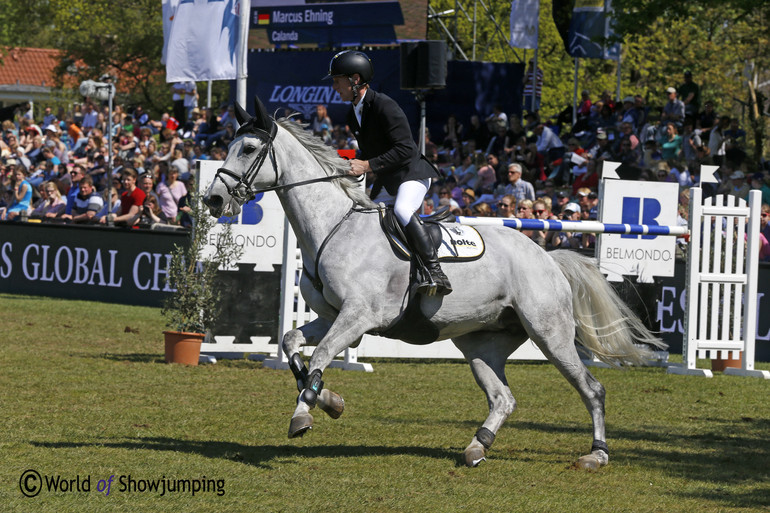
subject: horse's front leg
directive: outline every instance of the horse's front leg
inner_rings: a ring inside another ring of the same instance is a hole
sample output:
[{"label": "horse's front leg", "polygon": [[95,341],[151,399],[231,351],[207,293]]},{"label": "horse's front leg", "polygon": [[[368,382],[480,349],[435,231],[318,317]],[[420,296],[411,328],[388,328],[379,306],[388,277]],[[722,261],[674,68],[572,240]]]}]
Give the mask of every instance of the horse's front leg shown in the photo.
[{"label": "horse's front leg", "polygon": [[[297,329],[291,330],[284,335],[281,344],[282,349],[288,360],[290,368],[296,381],[299,393],[303,391],[308,381],[309,373],[303,361],[299,351],[303,345],[317,345],[330,329],[332,322],[322,318],[318,318]],[[327,389],[323,389],[318,396],[317,405],[331,417],[335,419],[339,418],[344,410],[344,401],[341,396]]]},{"label": "horse's front leg", "polygon": [[327,408],[344,407],[344,403],[339,395],[327,391],[321,378],[323,373],[335,356],[358,341],[367,330],[371,328],[369,320],[372,316],[362,315],[363,310],[359,308],[343,307],[339,314],[319,343],[310,361],[310,371],[305,375],[299,370],[304,386],[298,397],[297,406],[291,420],[289,431],[290,438],[304,435],[313,426],[313,418],[309,411],[317,404],[334,418]]}]

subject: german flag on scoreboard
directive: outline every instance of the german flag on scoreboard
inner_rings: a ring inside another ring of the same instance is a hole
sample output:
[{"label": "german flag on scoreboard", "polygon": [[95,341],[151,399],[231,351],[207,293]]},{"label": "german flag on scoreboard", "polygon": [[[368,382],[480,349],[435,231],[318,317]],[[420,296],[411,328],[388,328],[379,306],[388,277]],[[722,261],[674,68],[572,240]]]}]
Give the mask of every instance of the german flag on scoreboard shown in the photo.
[{"label": "german flag on scoreboard", "polygon": [[266,25],[270,24],[270,17],[269,13],[260,13],[259,12],[257,22],[258,20],[258,25]]}]

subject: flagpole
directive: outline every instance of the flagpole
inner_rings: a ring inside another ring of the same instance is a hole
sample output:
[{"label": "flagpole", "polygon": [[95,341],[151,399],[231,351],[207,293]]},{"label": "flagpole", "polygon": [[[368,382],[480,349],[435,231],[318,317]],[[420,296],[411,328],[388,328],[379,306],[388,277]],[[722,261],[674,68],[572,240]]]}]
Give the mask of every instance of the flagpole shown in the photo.
[{"label": "flagpole", "polygon": [[574,73],[573,96],[572,123],[573,128],[575,126],[577,119],[577,108],[578,86],[578,82],[579,60],[577,56],[574,59]]},{"label": "flagpole", "polygon": [[236,98],[239,104],[245,107],[246,105],[247,68],[248,43],[250,10],[251,0],[240,0],[239,5],[240,9],[239,16],[239,44],[237,52],[236,71]]},{"label": "flagpole", "polygon": [[536,45],[534,49],[533,76],[532,90],[531,103],[531,107],[530,111],[534,113],[535,109],[537,92],[538,58],[539,42],[539,20],[540,4],[538,1],[538,7],[536,19],[535,30],[535,39]]},{"label": "flagpole", "polygon": [[616,101],[620,103],[621,93],[621,61],[622,45],[618,44],[617,68],[617,72],[616,95]]}]

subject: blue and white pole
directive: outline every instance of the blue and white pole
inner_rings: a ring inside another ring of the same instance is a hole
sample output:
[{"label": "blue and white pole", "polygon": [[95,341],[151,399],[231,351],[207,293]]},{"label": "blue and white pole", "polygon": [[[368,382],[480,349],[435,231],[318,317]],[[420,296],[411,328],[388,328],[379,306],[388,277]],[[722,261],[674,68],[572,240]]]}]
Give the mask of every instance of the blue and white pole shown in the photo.
[{"label": "blue and white pole", "polygon": [[628,234],[637,235],[672,236],[682,236],[688,234],[689,230],[687,226],[646,225],[636,224],[611,224],[594,221],[565,221],[530,219],[457,216],[457,223],[475,226],[483,225],[504,226],[520,230],[558,231],[588,233]]}]

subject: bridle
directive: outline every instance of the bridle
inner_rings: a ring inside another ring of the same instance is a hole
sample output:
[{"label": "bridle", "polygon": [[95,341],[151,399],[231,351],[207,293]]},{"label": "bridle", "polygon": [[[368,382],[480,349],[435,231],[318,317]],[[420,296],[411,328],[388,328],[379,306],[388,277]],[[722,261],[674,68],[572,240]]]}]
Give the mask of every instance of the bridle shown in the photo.
[{"label": "bridle", "polygon": [[[278,173],[273,144],[277,131],[277,125],[273,123],[270,133],[258,128],[252,127],[248,127],[248,133],[253,133],[263,142],[263,146],[260,152],[243,175],[238,175],[232,171],[224,167],[219,168],[216,173],[214,180],[219,179],[225,187],[230,196],[237,200],[241,205],[253,199],[259,193],[269,189],[258,190],[254,190],[252,185],[269,153],[275,174],[277,185],[278,177]],[[228,176],[237,182],[233,185],[229,185],[222,175]],[[246,128],[245,124],[242,128]]]},{"label": "bridle", "polygon": [[[273,143],[277,132],[277,125],[274,121],[270,133],[261,129],[244,125],[239,131],[255,135],[264,143],[260,152],[243,175],[238,175],[234,172],[224,167],[218,168],[214,180],[219,179],[227,190],[228,194],[242,205],[255,198],[257,194],[302,185],[341,178],[350,178],[351,175],[343,174],[331,175],[282,185],[278,185],[279,176]],[[275,185],[259,189],[253,188],[253,183],[269,154],[275,175]],[[233,185],[229,185],[222,175],[226,175],[237,182]],[[361,175],[359,181],[365,179],[365,175]]]}]

